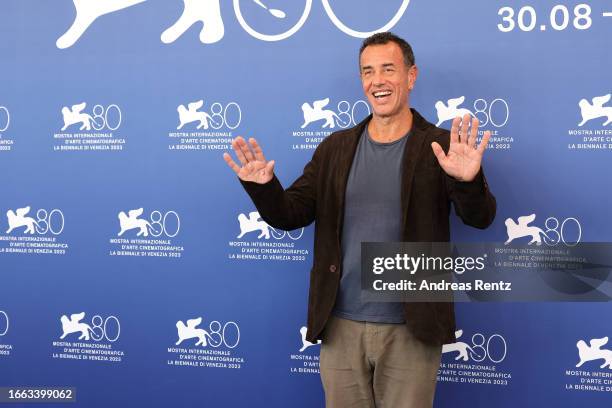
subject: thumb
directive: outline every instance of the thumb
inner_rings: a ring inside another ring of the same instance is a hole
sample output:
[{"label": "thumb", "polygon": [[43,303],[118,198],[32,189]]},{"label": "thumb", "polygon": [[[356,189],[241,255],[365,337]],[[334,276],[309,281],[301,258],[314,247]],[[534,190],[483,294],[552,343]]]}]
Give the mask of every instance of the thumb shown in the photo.
[{"label": "thumb", "polygon": [[271,161],[268,161],[265,168],[266,174],[272,175],[274,170],[275,161],[273,160],[269,160]]},{"label": "thumb", "polygon": [[440,145],[436,142],[432,142],[431,146],[434,154],[438,160],[439,163],[441,163],[446,159],[446,155],[444,151]]}]

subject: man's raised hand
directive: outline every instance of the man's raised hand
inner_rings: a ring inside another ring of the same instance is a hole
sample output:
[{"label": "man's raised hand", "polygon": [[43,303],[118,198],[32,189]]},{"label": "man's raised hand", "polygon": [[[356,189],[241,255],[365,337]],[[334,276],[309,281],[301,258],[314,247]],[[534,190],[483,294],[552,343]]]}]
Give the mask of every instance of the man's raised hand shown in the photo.
[{"label": "man's raised hand", "polygon": [[450,146],[447,155],[437,141],[431,144],[434,153],[437,158],[440,165],[448,175],[460,181],[468,182],[474,180],[481,166],[482,157],[490,138],[490,132],[486,130],[480,144],[476,148],[476,140],[478,133],[479,120],[475,118],[471,119],[471,115],[465,115],[463,118],[459,117],[455,118],[452,123],[450,139]]},{"label": "man's raised hand", "polygon": [[266,161],[261,148],[254,138],[250,138],[248,144],[243,137],[239,136],[232,141],[232,147],[241,165],[238,165],[227,152],[222,155],[226,162],[238,176],[241,180],[264,184],[270,181],[273,177],[274,161]]}]

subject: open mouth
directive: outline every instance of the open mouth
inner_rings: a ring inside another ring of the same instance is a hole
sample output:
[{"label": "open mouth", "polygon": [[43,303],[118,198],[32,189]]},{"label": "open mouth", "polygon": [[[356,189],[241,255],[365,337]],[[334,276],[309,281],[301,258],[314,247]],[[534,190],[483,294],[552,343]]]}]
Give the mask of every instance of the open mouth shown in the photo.
[{"label": "open mouth", "polygon": [[372,93],[373,97],[378,101],[384,101],[393,93],[389,90],[380,90],[382,91],[377,91]]}]

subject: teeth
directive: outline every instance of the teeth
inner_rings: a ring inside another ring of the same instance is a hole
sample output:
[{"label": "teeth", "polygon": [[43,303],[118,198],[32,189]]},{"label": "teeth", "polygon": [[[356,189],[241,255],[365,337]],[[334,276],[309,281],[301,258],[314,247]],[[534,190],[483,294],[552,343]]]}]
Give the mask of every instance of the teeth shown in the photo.
[{"label": "teeth", "polygon": [[380,97],[387,96],[391,94],[391,91],[379,91],[381,92],[376,92],[373,94],[375,98],[376,97]]}]

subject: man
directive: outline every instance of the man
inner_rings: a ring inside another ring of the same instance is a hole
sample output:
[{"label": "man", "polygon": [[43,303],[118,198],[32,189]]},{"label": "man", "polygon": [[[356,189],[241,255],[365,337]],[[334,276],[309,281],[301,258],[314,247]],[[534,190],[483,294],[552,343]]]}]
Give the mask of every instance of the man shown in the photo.
[{"label": "man", "polygon": [[453,305],[449,303],[406,303],[360,302],[360,242],[371,241],[446,242],[450,239],[449,216],[451,201],[464,223],[479,228],[486,228],[494,219],[496,206],[481,169],[481,160],[491,134],[485,132],[481,144],[477,147],[478,121],[467,116],[453,120],[450,133],[429,123],[409,105],[409,97],[418,75],[411,47],[406,41],[390,33],[379,33],[365,40],[360,50],[360,70],[363,89],[374,113],[355,127],[332,134],[319,145],[303,174],[285,191],[273,173],[274,161],[267,161],[255,139],[234,139],[232,146],[241,165],[236,164],[226,152],[223,158],[236,173],[265,221],[274,227],[290,230],[305,226],[315,221],[314,263],[311,273],[309,298],[307,339],[312,342],[322,338],[320,367],[327,407],[432,407],[442,344],[454,342],[455,323]]}]

